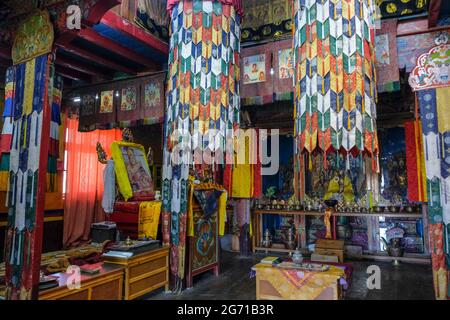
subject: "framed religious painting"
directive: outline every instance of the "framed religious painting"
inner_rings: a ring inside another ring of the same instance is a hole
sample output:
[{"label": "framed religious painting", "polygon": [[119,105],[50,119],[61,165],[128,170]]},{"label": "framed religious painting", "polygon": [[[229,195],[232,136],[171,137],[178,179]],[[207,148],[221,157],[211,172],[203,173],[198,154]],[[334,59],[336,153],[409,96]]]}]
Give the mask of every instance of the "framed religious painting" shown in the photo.
[{"label": "framed religious painting", "polygon": [[107,90],[101,92],[101,97],[99,113],[111,113],[113,112],[114,92],[113,90]]},{"label": "framed religious painting", "polygon": [[265,54],[260,54],[256,55],[250,56],[243,58],[243,71],[244,69],[243,82],[245,84],[249,84],[262,82],[266,82],[266,65]]},{"label": "framed religious painting", "polygon": [[142,145],[134,143],[114,141],[111,145],[111,151],[114,162],[116,177],[119,190],[120,193],[126,201],[130,199],[137,200],[152,200],[154,197],[154,190],[151,171],[150,171],[144,147]]},{"label": "framed religious painting", "polygon": [[289,49],[283,49],[278,51],[279,67],[279,79],[286,79],[293,78],[294,74],[294,70],[293,59],[292,49],[288,48]]}]

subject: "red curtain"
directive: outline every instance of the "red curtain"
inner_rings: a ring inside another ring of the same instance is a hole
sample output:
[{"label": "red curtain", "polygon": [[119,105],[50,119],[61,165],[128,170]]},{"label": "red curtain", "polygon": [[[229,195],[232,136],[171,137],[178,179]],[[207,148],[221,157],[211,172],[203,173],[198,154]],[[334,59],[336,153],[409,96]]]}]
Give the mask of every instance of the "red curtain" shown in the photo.
[{"label": "red curtain", "polygon": [[105,215],[101,205],[101,200],[103,192],[103,172],[105,165],[98,162],[96,148],[96,143],[100,142],[110,157],[110,144],[114,141],[121,140],[121,133],[120,129],[103,130],[97,130],[90,132],[78,132],[78,119],[67,119],[67,136],[66,140],[67,162],[67,171],[66,188],[64,208],[64,230],[63,241],[64,247],[69,247],[76,246],[85,242],[89,241],[91,223],[105,220]]}]

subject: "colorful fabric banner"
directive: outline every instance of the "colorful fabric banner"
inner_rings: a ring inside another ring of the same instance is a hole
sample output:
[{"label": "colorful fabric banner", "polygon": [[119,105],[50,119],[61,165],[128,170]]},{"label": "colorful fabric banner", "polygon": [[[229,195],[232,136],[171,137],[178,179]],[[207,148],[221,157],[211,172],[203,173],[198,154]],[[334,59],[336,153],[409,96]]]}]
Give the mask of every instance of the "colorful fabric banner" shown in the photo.
[{"label": "colorful fabric banner", "polygon": [[[254,198],[260,198],[262,191],[261,160],[258,155],[260,154],[259,135],[258,129],[254,135],[254,129],[248,130],[239,130],[240,136],[237,136],[235,142],[236,147],[233,159],[233,164],[226,164],[223,181],[225,187],[232,198],[245,198],[249,199]],[[248,137],[248,143],[245,142]]]},{"label": "colorful fabric banner", "polygon": [[[203,2],[214,2],[216,1],[221,3],[222,5],[227,6],[233,6],[235,11],[238,15],[242,15],[243,11],[243,0],[206,0]],[[178,3],[184,1],[182,0],[168,0],[167,3],[167,9],[170,11],[174,10],[174,7],[176,7]]]},{"label": "colorful fabric banner", "polygon": [[49,97],[51,108],[50,136],[50,140],[49,155],[54,157],[56,159],[60,157],[59,146],[61,121],[61,105],[63,85],[63,81],[62,77],[58,75],[54,75],[50,82],[49,91]]},{"label": "colorful fabric banner", "polygon": [[12,134],[13,126],[12,113],[13,107],[14,85],[14,73],[15,69],[13,67],[9,67],[6,73],[5,84],[5,105],[3,113],[3,126],[0,138],[0,157],[2,153],[9,153],[11,145]]},{"label": "colorful fabric banner", "polygon": [[411,120],[404,123],[405,131],[406,159],[408,190],[408,200],[412,202],[426,202],[427,200],[425,185],[426,185],[425,163],[424,162],[422,138],[421,125],[419,120]]},{"label": "colorful fabric banner", "polygon": [[317,150],[325,153],[336,151],[354,156],[363,154],[372,159],[372,170],[377,171],[378,144],[376,130],[376,108],[375,104],[376,92],[375,55],[374,47],[375,43],[374,17],[376,6],[373,0],[322,0],[318,1],[294,0],[294,35],[293,39],[295,72],[294,107],[296,147],[295,154],[298,159],[305,152],[311,154]]},{"label": "colorful fabric banner", "polygon": [[[163,202],[163,243],[171,245],[171,273],[176,279],[175,290],[181,290],[184,273],[186,242],[189,163],[187,161],[173,162],[173,156],[178,155],[180,150],[179,145],[183,146],[186,141],[182,136],[177,136],[180,130],[185,130],[192,136],[190,150],[210,150],[220,155],[229,152],[224,148],[233,136],[233,129],[238,126],[240,109],[239,92],[240,15],[235,11],[243,6],[241,2],[228,0],[214,1],[188,0],[190,1],[168,1],[168,8],[171,12],[171,29],[166,106],[164,131],[163,174],[162,190]],[[209,141],[210,132],[218,133],[213,141]]]},{"label": "colorful fabric banner", "polygon": [[421,90],[417,92],[421,118],[424,144],[424,151],[426,170],[428,202],[428,213],[430,240],[430,246],[432,253],[433,275],[436,299],[450,299],[450,289],[448,277],[448,269],[445,261],[449,259],[446,249],[450,245],[448,236],[445,236],[450,222],[450,177],[448,169],[450,164],[449,150],[450,144],[450,132],[447,124],[445,120],[449,111],[448,97],[450,88],[442,88]]},{"label": "colorful fabric banner", "polygon": [[13,104],[11,110],[11,114],[13,121],[13,132],[10,153],[8,190],[6,203],[8,208],[8,227],[6,243],[6,283],[7,288],[6,295],[8,299],[31,299],[31,291],[33,283],[31,268],[33,262],[32,245],[37,213],[37,202],[38,180],[40,165],[41,141],[43,110],[44,105],[49,103],[48,91],[49,83],[52,78],[52,69],[48,63],[48,55],[43,55],[18,65],[14,66],[14,83]]},{"label": "colorful fabric banner", "polygon": [[391,19],[381,21],[381,28],[377,29],[375,40],[376,52],[376,68],[378,92],[391,92],[400,90],[400,78],[398,61],[397,50],[397,19]]}]

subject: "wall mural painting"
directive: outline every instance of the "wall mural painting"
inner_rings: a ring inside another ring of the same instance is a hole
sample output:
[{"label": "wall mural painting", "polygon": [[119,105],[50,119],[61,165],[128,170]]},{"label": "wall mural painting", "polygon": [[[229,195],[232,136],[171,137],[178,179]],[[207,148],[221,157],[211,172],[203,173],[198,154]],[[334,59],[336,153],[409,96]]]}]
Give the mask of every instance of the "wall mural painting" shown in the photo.
[{"label": "wall mural painting", "polygon": [[450,85],[450,46],[448,33],[441,33],[435,40],[436,46],[431,49],[426,53],[419,56],[417,60],[417,65],[410,74],[409,83],[413,90],[418,90],[426,88],[432,88],[445,87]]}]

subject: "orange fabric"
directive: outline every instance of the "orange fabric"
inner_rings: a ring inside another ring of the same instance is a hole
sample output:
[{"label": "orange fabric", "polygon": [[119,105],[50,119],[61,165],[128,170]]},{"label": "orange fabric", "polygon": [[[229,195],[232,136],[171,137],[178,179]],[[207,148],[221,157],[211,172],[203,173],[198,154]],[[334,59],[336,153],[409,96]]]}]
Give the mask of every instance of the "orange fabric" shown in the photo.
[{"label": "orange fabric", "polygon": [[121,132],[119,129],[105,130],[97,130],[90,132],[78,132],[78,120],[74,119],[66,119],[67,131],[66,143],[67,157],[67,169],[66,196],[64,206],[64,230],[63,241],[64,247],[69,247],[78,245],[89,240],[90,228],[92,222],[103,221],[105,217],[101,204],[101,200],[103,192],[103,175],[104,165],[97,161],[96,143],[100,142],[109,156],[110,154],[109,147],[113,141],[121,140]]}]

